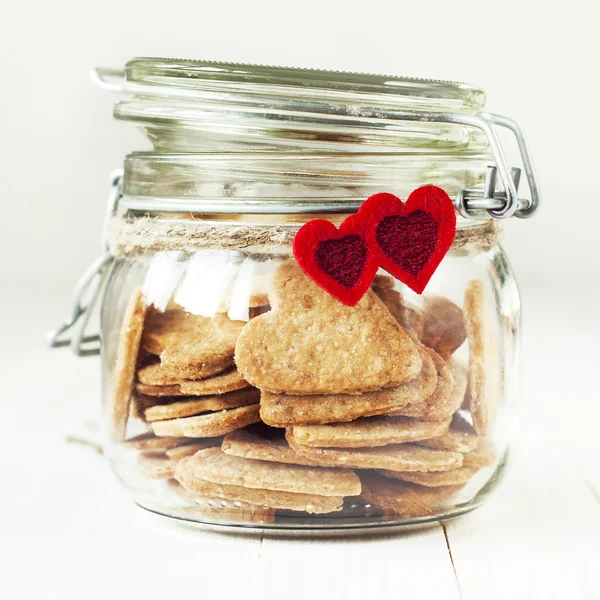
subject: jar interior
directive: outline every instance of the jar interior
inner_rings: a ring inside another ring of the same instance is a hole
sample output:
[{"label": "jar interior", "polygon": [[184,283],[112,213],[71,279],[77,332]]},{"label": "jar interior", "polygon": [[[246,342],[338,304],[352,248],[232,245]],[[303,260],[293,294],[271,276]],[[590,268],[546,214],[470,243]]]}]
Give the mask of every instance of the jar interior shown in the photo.
[{"label": "jar interior", "polygon": [[[502,476],[513,425],[512,403],[516,392],[516,341],[519,316],[518,295],[503,252],[498,249],[445,258],[422,297],[380,271],[374,283],[370,308],[359,306],[362,321],[374,321],[370,336],[408,335],[406,342],[436,358],[437,382],[425,399],[417,390],[408,402],[370,407],[377,393],[356,369],[346,371],[352,355],[337,353],[338,345],[356,349],[356,339],[340,325],[337,337],[319,333],[330,322],[342,323],[348,313],[323,298],[322,293],[286,256],[221,250],[184,250],[176,252],[144,252],[118,260],[112,271],[103,307],[104,401],[110,443],[106,450],[115,471],[139,505],[164,515],[210,525],[296,532],[364,529],[417,524],[461,514],[481,504]],[[131,296],[141,289],[145,314],[139,349],[133,358],[135,378],[122,437],[114,435],[115,382],[122,367],[123,326]],[[288,376],[299,366],[282,368],[276,360],[308,344],[315,364],[302,363],[300,380],[335,365],[346,377],[333,377],[339,387],[309,395]],[[475,401],[468,381],[477,353],[484,365],[485,388]],[[484,314],[487,322],[483,353],[468,330]],[[362,351],[364,371],[380,360],[369,336]],[[290,270],[295,291],[290,298],[276,283],[286,269]],[[276,378],[255,368],[255,354],[272,361]],[[475,287],[480,293],[475,308],[468,297]],[[224,362],[216,358],[227,336]],[[402,498],[400,506],[388,499],[394,493]],[[267,333],[248,332],[262,323]],[[454,382],[443,394],[444,377]]]}]

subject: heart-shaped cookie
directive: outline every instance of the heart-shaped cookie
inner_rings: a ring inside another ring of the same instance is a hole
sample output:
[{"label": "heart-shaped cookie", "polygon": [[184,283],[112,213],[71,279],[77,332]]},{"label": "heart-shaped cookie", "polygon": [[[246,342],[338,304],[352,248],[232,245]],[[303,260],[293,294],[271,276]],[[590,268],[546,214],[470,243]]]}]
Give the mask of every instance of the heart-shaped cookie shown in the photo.
[{"label": "heart-shaped cookie", "polygon": [[453,242],[456,231],[456,213],[451,199],[443,190],[435,186],[427,185],[414,190],[405,203],[391,193],[379,193],[372,196],[364,202],[356,216],[364,223],[368,223],[369,244],[373,246],[378,264],[417,293],[421,294]]},{"label": "heart-shaped cookie", "polygon": [[310,221],[301,227],[295,237],[293,247],[294,256],[302,269],[312,280],[338,300],[349,306],[355,306],[368,289],[378,268],[373,249],[368,242],[368,224],[359,215],[352,215],[344,220],[338,229],[331,222],[320,219]]},{"label": "heart-shaped cookie", "polygon": [[345,306],[313,282],[292,259],[281,264],[273,274],[271,294],[272,311],[257,317],[245,325],[236,342],[235,361],[240,374],[249,382],[259,388],[270,392],[306,395],[315,394],[354,393],[400,385],[418,375],[421,369],[421,358],[414,343],[371,289],[354,307]]}]

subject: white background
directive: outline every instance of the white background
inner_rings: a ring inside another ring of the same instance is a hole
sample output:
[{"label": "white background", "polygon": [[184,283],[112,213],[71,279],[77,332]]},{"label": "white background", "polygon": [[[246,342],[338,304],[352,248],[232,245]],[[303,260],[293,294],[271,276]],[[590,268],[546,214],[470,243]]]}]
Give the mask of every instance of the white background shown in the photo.
[{"label": "white background", "polygon": [[[168,592],[216,597],[267,594],[273,581],[291,598],[296,587],[304,597],[365,597],[374,590],[377,597],[417,596],[459,598],[453,575],[459,579],[461,598],[593,598],[599,591],[592,574],[600,562],[600,467],[597,440],[600,395],[597,388],[600,289],[599,188],[600,149],[598,8],[591,0],[571,0],[566,3],[468,0],[339,2],[323,0],[281,1],[104,0],[100,4],[73,0],[0,2],[0,250],[0,370],[3,429],[0,463],[3,479],[18,493],[0,495],[0,584],[2,598],[105,598],[114,594],[112,574],[119,583],[115,597],[165,597]],[[159,529],[135,512],[98,459],[63,443],[84,421],[97,419],[99,369],[93,359],[80,360],[44,349],[43,332],[66,314],[69,294],[78,275],[100,251],[100,234],[109,175],[127,151],[144,146],[144,139],[129,125],[112,122],[113,96],[93,87],[87,75],[92,66],[120,67],[133,56],[165,56],[288,65],[472,81],[488,90],[487,109],[517,118],[528,136],[542,185],[543,205],[534,220],[509,222],[506,245],[524,293],[523,466],[488,506],[449,529],[454,561],[454,574],[441,530],[388,543],[350,544],[306,546],[191,536],[181,530]],[[138,577],[157,563],[161,551],[177,559],[168,564],[174,576]],[[230,564],[241,564],[237,577],[231,577]],[[335,574],[327,565],[338,558]],[[296,563],[304,576],[296,581]]]}]

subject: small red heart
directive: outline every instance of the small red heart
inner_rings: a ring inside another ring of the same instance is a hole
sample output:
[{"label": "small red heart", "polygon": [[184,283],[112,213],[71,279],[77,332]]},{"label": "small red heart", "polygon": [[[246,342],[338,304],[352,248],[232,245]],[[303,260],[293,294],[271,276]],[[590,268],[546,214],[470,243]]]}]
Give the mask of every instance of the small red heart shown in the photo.
[{"label": "small red heart", "polygon": [[369,242],[368,224],[358,214],[347,217],[337,229],[331,222],[321,219],[309,221],[301,227],[293,241],[293,253],[302,270],[316,283],[341,302],[349,306],[355,306],[369,288],[378,268],[373,249]]},{"label": "small red heart", "polygon": [[456,213],[451,199],[442,189],[431,185],[421,187],[413,191],[405,203],[391,193],[378,193],[366,200],[356,215],[370,224],[370,235],[369,242],[374,246],[378,264],[416,292],[421,294],[453,242],[456,231]]}]

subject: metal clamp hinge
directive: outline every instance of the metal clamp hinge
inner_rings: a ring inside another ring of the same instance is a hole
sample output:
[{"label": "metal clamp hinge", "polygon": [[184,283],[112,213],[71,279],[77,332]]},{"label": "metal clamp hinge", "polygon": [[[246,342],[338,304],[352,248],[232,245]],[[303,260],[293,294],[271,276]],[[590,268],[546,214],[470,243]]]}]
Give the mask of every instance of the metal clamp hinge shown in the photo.
[{"label": "metal clamp hinge", "polygon": [[[456,122],[481,129],[486,135],[496,164],[488,168],[483,191],[463,190],[456,195],[455,206],[459,213],[466,218],[476,218],[481,211],[486,211],[493,218],[502,219],[514,216],[518,218],[529,218],[538,210],[540,202],[539,184],[533,165],[530,152],[524,136],[518,124],[509,118],[489,113],[480,113],[476,116],[462,115],[451,115],[446,122]],[[518,193],[522,169],[509,167],[497,134],[492,125],[508,128],[515,136],[518,146],[530,193],[530,199],[519,198]],[[497,189],[498,178],[501,184],[501,189]]]},{"label": "metal clamp hinge", "polygon": [[51,348],[70,346],[73,352],[78,356],[87,356],[100,354],[100,334],[87,335],[86,331],[91,315],[102,293],[107,276],[114,258],[108,248],[106,236],[108,222],[115,213],[121,196],[122,171],[114,171],[111,177],[111,187],[107,205],[104,229],[104,251],[88,268],[75,286],[72,297],[72,308],[70,317],[46,336]]}]

